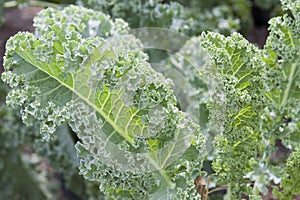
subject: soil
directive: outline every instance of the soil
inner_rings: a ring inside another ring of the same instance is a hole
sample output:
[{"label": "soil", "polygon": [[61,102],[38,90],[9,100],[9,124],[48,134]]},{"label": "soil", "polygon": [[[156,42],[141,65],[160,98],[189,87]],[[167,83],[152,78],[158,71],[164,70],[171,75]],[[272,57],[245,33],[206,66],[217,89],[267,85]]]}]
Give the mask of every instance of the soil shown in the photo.
[{"label": "soil", "polygon": [[268,33],[267,26],[257,26],[251,30],[245,37],[248,41],[256,45],[260,48],[263,48],[264,44],[265,44]]}]

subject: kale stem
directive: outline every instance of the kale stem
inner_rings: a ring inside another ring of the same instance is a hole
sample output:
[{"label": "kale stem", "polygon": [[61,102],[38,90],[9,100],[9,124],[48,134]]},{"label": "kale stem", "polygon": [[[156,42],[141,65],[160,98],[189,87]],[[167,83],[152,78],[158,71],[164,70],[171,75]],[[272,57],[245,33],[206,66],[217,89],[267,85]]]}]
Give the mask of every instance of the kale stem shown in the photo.
[{"label": "kale stem", "polygon": [[285,106],[286,102],[287,103],[290,93],[291,95],[291,90],[295,76],[296,71],[297,67],[297,64],[295,63],[293,63],[291,67],[290,73],[288,79],[288,83],[284,92],[284,95],[282,99],[283,99],[281,103],[281,107]]},{"label": "kale stem", "polygon": [[228,186],[227,185],[223,185],[223,186],[218,187],[209,191],[208,194],[210,194],[218,191],[225,190],[226,190]]},{"label": "kale stem", "polygon": [[227,188],[227,194],[226,199],[228,200],[232,200],[233,199],[231,193],[231,184],[229,184]]},{"label": "kale stem", "polygon": [[171,182],[170,178],[169,177],[166,173],[165,170],[162,169],[158,171],[160,172],[160,173],[166,182],[168,186],[172,189],[175,187],[175,184]]}]

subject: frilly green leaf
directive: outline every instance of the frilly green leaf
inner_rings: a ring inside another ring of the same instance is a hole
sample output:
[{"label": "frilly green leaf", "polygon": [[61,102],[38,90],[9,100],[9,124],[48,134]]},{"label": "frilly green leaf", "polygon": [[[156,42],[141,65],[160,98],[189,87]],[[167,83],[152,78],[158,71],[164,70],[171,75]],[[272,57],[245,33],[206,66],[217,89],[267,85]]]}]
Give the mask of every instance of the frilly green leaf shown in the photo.
[{"label": "frilly green leaf", "polygon": [[266,71],[266,66],[262,58],[262,52],[256,47],[248,42],[239,34],[235,33],[228,37],[223,36],[215,33],[204,33],[201,38],[202,45],[207,49],[210,55],[211,62],[207,68],[206,76],[210,83],[209,91],[210,95],[209,105],[209,116],[211,124],[215,126],[218,136],[215,140],[215,144],[218,154],[214,161],[213,166],[217,174],[219,179],[228,183],[234,183],[230,187],[238,187],[231,191],[238,199],[242,189],[239,185],[244,180],[243,175],[252,170],[253,163],[253,159],[256,155],[260,144],[260,125],[259,118],[262,113],[266,102],[264,94],[267,90],[266,84],[262,77],[265,77]]},{"label": "frilly green leaf", "polygon": [[291,154],[287,161],[286,166],[284,170],[284,175],[280,184],[280,187],[284,189],[280,192],[277,187],[275,190],[275,195],[276,197],[284,200],[293,199],[296,195],[300,195],[300,186],[299,182],[300,178],[300,146],[298,146]]},{"label": "frilly green leaf", "polygon": [[[177,103],[172,88],[172,82],[153,70],[147,61],[147,57],[141,50],[141,43],[134,37],[127,34],[128,28],[127,24],[121,20],[112,21],[104,14],[87,9],[74,6],[70,6],[60,11],[52,9],[43,10],[35,20],[36,34],[26,33],[20,33],[10,39],[7,43],[4,65],[6,69],[1,78],[12,87],[6,102],[11,106],[20,108],[23,120],[26,124],[31,125],[35,119],[40,123],[40,132],[47,141],[54,137],[55,129],[67,121],[81,140],[75,145],[80,159],[80,173],[88,180],[99,183],[100,189],[109,198],[118,199],[147,198],[163,188],[174,191],[174,196],[181,196],[196,195],[195,191],[187,188],[193,188],[193,180],[200,169],[203,138],[200,132],[200,127],[176,107]],[[187,156],[186,152],[191,154],[195,156]],[[176,184],[184,182],[187,184]]]},{"label": "frilly green leaf", "polygon": [[284,11],[291,11],[292,15],[290,16],[286,14],[280,17],[277,17],[270,20],[270,28],[269,26],[270,33],[265,46],[265,60],[270,70],[268,72],[268,83],[270,90],[266,95],[272,103],[269,107],[270,112],[269,117],[272,122],[269,128],[272,132],[276,133],[276,137],[282,139],[284,144],[289,148],[293,148],[297,147],[300,138],[299,133],[300,128],[298,123],[300,111],[299,109],[300,99],[300,59],[299,61],[300,53],[300,36],[299,32],[300,26],[299,1],[282,0]]}]

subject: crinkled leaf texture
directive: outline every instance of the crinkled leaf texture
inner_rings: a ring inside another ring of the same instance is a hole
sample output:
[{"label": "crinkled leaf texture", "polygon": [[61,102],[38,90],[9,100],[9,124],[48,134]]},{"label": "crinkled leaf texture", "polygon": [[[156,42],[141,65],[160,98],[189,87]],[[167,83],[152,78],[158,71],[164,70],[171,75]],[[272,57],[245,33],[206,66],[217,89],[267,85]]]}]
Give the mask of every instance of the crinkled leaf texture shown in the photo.
[{"label": "crinkled leaf texture", "polygon": [[21,121],[18,114],[12,109],[7,107],[3,101],[7,92],[7,88],[0,79],[0,147],[1,145],[0,152],[0,193],[2,199],[15,199],[18,195],[28,199],[55,198],[55,196],[51,193],[58,190],[52,183],[58,184],[52,179],[50,174],[47,178],[36,170],[36,164],[39,162],[35,155],[35,159],[30,159],[30,155],[28,155],[26,160],[22,159],[26,156],[21,150],[20,145],[26,143],[31,143],[38,135],[34,128],[35,127],[26,127]]},{"label": "crinkled leaf texture", "polygon": [[[4,100],[9,88],[0,80],[0,147],[0,177],[0,193],[2,199],[14,199],[20,196],[27,199],[57,199],[59,193],[60,187],[64,187],[66,192],[71,192],[83,198],[100,197],[101,193],[98,188],[97,184],[92,183],[84,185],[83,178],[78,174],[79,158],[77,158],[73,140],[72,139],[70,128],[65,124],[59,126],[54,134],[58,136],[47,142],[43,141],[37,123],[32,126],[25,126],[21,119],[20,115],[17,110],[7,107]],[[58,180],[57,174],[63,174],[62,179]],[[88,192],[94,188],[98,189],[93,193]],[[47,158],[47,163],[45,166],[45,158]]]},{"label": "crinkled leaf texture", "polygon": [[282,139],[284,144],[289,148],[293,148],[297,147],[300,139],[300,129],[299,120],[300,110],[299,106],[300,102],[300,32],[299,34],[300,26],[300,14],[299,12],[300,8],[299,1],[282,0],[283,8],[286,11],[291,11],[292,16],[285,15],[271,19],[269,28],[270,34],[267,40],[265,48],[265,59],[269,69],[268,74],[268,79],[270,90],[266,95],[272,103],[269,107],[270,111],[271,129],[275,137]]},{"label": "crinkled leaf texture", "polygon": [[8,106],[20,107],[23,120],[28,126],[35,120],[39,120],[41,133],[46,140],[50,140],[57,127],[67,121],[81,140],[75,145],[80,159],[80,172],[87,180],[100,183],[100,189],[108,198],[117,199],[150,199],[160,196],[164,198],[185,199],[193,199],[198,195],[194,189],[193,179],[200,173],[203,137],[200,132],[198,125],[176,107],[176,99],[172,90],[172,82],[153,70],[146,61],[148,57],[141,51],[142,45],[134,36],[126,34],[129,29],[127,23],[120,19],[113,21],[104,14],[80,7],[70,6],[60,11],[52,9],[42,10],[35,19],[36,33],[20,33],[13,37],[7,42],[5,60],[5,72],[2,77],[12,88],[7,98]]},{"label": "crinkled leaf texture", "polygon": [[250,4],[245,0],[234,0],[218,2],[218,1],[212,3],[204,1],[184,1],[180,3],[175,1],[162,2],[161,0],[154,0],[150,1],[144,0],[117,0],[113,1],[107,0],[78,0],[77,4],[97,10],[108,14],[115,18],[124,18],[133,28],[148,27],[159,27],[168,28],[191,35],[199,35],[202,31],[207,30],[220,32],[224,34],[228,34],[240,29],[240,21],[247,29],[251,27]]},{"label": "crinkled leaf texture", "polygon": [[295,195],[300,195],[300,182],[299,184],[300,176],[300,146],[298,146],[291,154],[287,161],[285,171],[284,169],[285,174],[279,186],[283,188],[283,190],[279,192],[277,187],[275,190],[275,196],[280,199],[285,200],[293,199]]},{"label": "crinkled leaf texture", "polygon": [[[240,198],[241,193],[253,194],[252,198],[258,198],[258,194],[267,188],[263,187],[272,180],[278,183],[282,179],[282,193],[277,193],[279,197],[290,199],[297,194],[297,176],[293,173],[298,171],[296,162],[299,140],[299,100],[300,94],[299,85],[299,39],[300,17],[299,13],[300,7],[299,1],[282,0],[284,10],[291,13],[270,20],[270,33],[263,51],[245,41],[239,34],[233,34],[229,38],[213,33],[202,34],[202,40],[211,57],[212,63],[207,68],[207,77],[211,78],[211,86],[209,90],[211,97],[209,101],[209,114],[210,119],[220,131],[221,135],[217,138],[215,142],[218,153],[213,165],[219,180],[229,183],[234,198]],[[286,146],[294,151],[288,160],[287,167],[284,171],[271,164],[269,159],[274,147],[276,139],[281,139]],[[246,188],[244,183],[248,177],[255,182],[253,190]]]},{"label": "crinkled leaf texture", "polygon": [[232,189],[232,194],[236,198],[240,198],[241,193],[246,191],[244,182],[246,173],[251,171],[254,163],[253,159],[256,155],[261,144],[260,125],[260,117],[263,112],[266,101],[264,95],[267,89],[265,81],[262,77],[265,77],[266,71],[266,66],[262,58],[262,52],[255,46],[251,44],[239,34],[235,33],[228,37],[215,33],[204,33],[201,38],[202,45],[208,50],[212,62],[207,66],[206,72],[206,76],[210,86],[209,87],[210,99],[208,105],[210,122],[214,126],[213,130],[218,131],[215,141],[215,147],[218,153],[213,163],[213,167],[219,180],[229,184]]},{"label": "crinkled leaf texture", "polygon": [[300,103],[300,27],[300,4],[299,0],[295,1],[289,0],[281,0],[284,11],[290,13],[282,16],[271,19],[269,29],[270,33],[265,46],[265,59],[269,69],[268,74],[268,82],[270,90],[266,95],[272,103],[269,106],[269,113],[266,114],[269,121],[269,125],[266,132],[271,139],[281,139],[283,144],[292,151],[292,152],[286,163],[286,167],[283,171],[283,174],[280,186],[282,190],[276,192],[278,197],[283,200],[288,199],[293,199],[295,195],[299,195],[299,154],[300,126],[299,119],[300,111],[299,107]]}]

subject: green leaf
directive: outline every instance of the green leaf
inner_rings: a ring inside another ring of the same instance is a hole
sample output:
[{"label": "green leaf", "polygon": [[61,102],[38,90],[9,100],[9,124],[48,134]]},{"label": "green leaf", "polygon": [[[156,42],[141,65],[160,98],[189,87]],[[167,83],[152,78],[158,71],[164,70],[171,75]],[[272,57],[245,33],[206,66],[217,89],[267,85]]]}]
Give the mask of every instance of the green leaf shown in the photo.
[{"label": "green leaf", "polygon": [[[201,156],[203,139],[198,126],[185,114],[176,107],[177,103],[172,89],[172,82],[153,70],[146,61],[147,57],[141,50],[141,43],[133,36],[127,34],[128,26],[123,20],[112,21],[106,16],[101,13],[74,6],[70,6],[61,11],[49,9],[42,11],[35,20],[36,31],[34,35],[30,33],[20,33],[11,38],[7,43],[5,61],[5,71],[2,77],[12,88],[6,101],[10,106],[20,107],[23,121],[30,125],[35,120],[39,120],[41,133],[47,141],[51,139],[57,127],[66,122],[76,131],[80,140],[76,145],[77,152],[80,159],[80,173],[88,180],[99,183],[100,189],[109,198],[125,198],[132,199],[132,197],[148,198],[151,192],[155,192],[159,188],[168,188],[175,189],[177,195],[189,195],[181,189],[176,190],[176,174],[174,168],[184,165],[188,162],[191,168],[186,170],[185,187],[191,187],[193,178],[202,160]],[[195,157],[182,156],[190,146],[194,147]],[[158,145],[153,149],[153,140]]]},{"label": "green leaf", "polygon": [[201,39],[201,43],[207,50],[211,58],[211,62],[206,70],[206,76],[209,86],[210,99],[208,104],[209,108],[209,117],[211,125],[215,127],[211,130],[217,130],[218,135],[215,140],[215,147],[218,153],[213,163],[213,168],[221,181],[228,182],[237,188],[232,189],[232,194],[237,195],[234,197],[239,198],[243,188],[237,187],[238,183],[242,183],[246,174],[250,171],[253,165],[253,159],[256,155],[259,148],[261,139],[260,130],[260,117],[263,112],[266,102],[264,94],[267,90],[266,84],[263,78],[266,73],[266,68],[262,58],[262,52],[256,47],[248,42],[239,34],[235,33],[228,37],[223,36],[215,33],[207,33],[202,35]]},{"label": "green leaf", "polygon": [[270,90],[266,95],[272,103],[268,106],[269,110],[266,114],[269,120],[269,124],[266,125],[266,131],[265,135],[271,140],[280,139],[285,146],[293,151],[287,161],[285,169],[281,171],[283,175],[280,185],[282,191],[278,191],[277,186],[274,190],[274,194],[281,199],[290,199],[294,198],[294,195],[298,195],[299,187],[297,183],[299,179],[296,174],[300,170],[295,166],[299,166],[296,161],[298,157],[300,134],[299,114],[300,114],[299,106],[300,102],[300,69],[299,51],[300,39],[299,29],[300,25],[300,13],[299,15],[300,6],[299,1],[281,0],[285,14],[283,16],[274,18],[270,20],[269,35],[264,49],[265,53],[265,61],[268,65],[268,85]]},{"label": "green leaf", "polygon": [[[299,61],[298,55],[299,47],[300,41],[299,43],[300,36],[294,28],[296,24],[294,20],[287,16],[274,18],[270,21],[271,25],[269,29],[271,30],[270,36],[268,38],[266,46],[266,50],[269,56],[268,61],[271,65],[269,66],[272,68],[271,75],[272,80],[277,84],[271,91],[266,94],[270,99],[276,103],[278,107],[284,107],[291,99],[299,97],[300,92],[298,84],[299,80],[299,69],[298,65]],[[279,75],[276,78],[275,75]]]},{"label": "green leaf", "polygon": [[300,47],[300,36],[299,32],[300,22],[300,17],[299,10],[300,6],[298,1],[282,0],[284,12],[292,12],[291,17],[287,14],[280,17],[277,17],[270,20],[270,28],[269,26],[270,33],[265,46],[265,56],[264,58],[270,70],[268,72],[268,86],[271,90],[266,95],[272,103],[269,107],[272,123],[269,127],[273,132],[277,133],[274,137],[282,139],[284,144],[290,148],[295,148],[298,144],[300,137],[299,133],[300,129],[298,121],[299,119],[300,110],[298,109],[300,101]]},{"label": "green leaf", "polygon": [[300,147],[298,146],[291,154],[286,163],[286,166],[284,170],[284,175],[280,184],[280,187],[284,190],[280,191],[276,188],[274,193],[276,197],[284,200],[293,199],[295,195],[300,195],[300,186],[299,182],[300,178],[299,174],[300,170]]},{"label": "green leaf", "polygon": [[88,0],[78,0],[78,4],[109,14],[114,18],[123,18],[129,23],[132,28],[151,27],[160,27],[167,28],[188,34],[189,35],[198,35],[203,31],[217,31],[226,34],[232,33],[234,31],[240,29],[240,22],[242,22],[244,28],[248,30],[252,25],[251,12],[251,7],[247,0],[233,0],[222,2],[216,1],[202,2],[204,1],[190,2],[184,1],[179,3],[176,1],[163,2],[159,0],[148,1],[132,0],[131,1],[117,0],[113,2],[109,1]]}]

